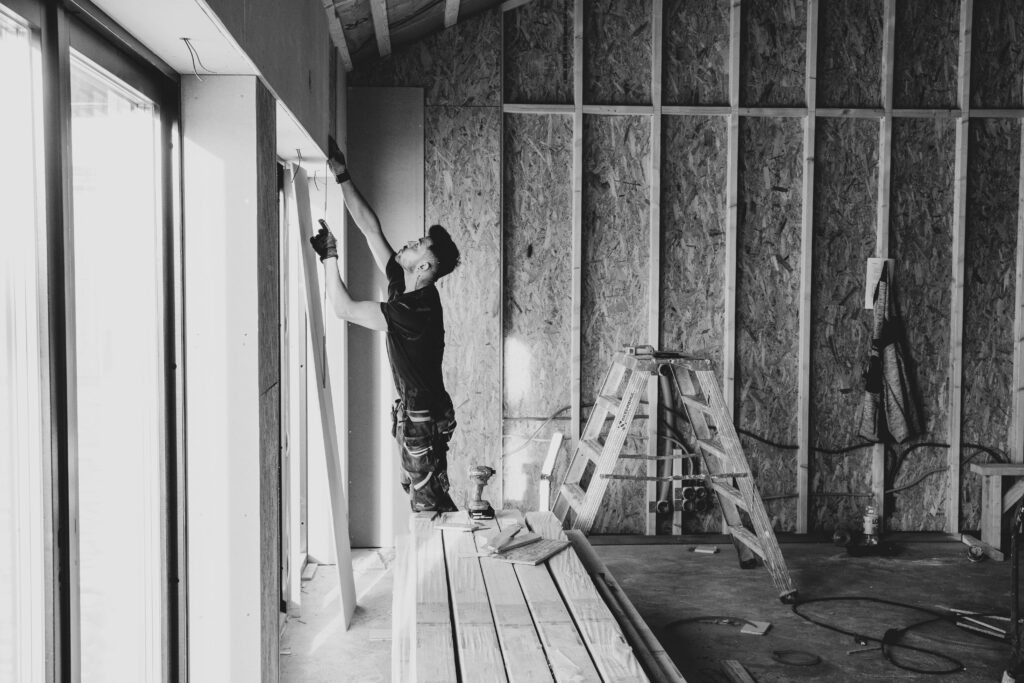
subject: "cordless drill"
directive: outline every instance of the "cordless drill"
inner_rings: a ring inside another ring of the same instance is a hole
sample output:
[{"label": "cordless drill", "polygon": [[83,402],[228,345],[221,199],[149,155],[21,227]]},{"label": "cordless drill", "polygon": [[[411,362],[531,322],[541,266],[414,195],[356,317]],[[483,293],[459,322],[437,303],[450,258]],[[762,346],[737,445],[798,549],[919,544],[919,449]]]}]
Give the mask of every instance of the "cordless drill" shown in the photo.
[{"label": "cordless drill", "polygon": [[470,468],[468,476],[475,484],[475,488],[472,499],[468,502],[468,513],[470,518],[479,520],[490,519],[494,519],[495,515],[495,511],[489,502],[481,498],[484,486],[495,473],[494,469],[485,465],[477,465]]}]

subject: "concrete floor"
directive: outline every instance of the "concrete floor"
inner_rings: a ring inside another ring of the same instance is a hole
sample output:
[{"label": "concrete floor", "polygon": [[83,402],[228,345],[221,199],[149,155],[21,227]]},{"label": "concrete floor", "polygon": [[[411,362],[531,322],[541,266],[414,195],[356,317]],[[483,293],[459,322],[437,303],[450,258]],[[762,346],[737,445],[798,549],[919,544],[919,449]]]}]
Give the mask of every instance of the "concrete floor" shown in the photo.
[{"label": "concrete floor", "polygon": [[[719,664],[726,659],[739,659],[756,681],[808,681],[923,680],[937,677],[904,671],[887,662],[877,650],[853,654],[847,652],[871,647],[858,645],[852,638],[806,622],[779,601],[765,569],[740,570],[731,545],[719,543],[721,552],[711,555],[690,553],[686,544],[637,545],[638,538],[593,537],[596,550],[690,682],[727,682]],[[1007,613],[1009,602],[1009,562],[968,562],[963,544],[939,538],[896,543],[898,553],[891,557],[852,557],[833,545],[814,543],[783,543],[782,549],[802,599],[862,595],[931,608],[949,607]],[[320,567],[314,580],[303,585],[304,615],[287,622],[282,643],[282,682],[390,681],[390,622],[392,577],[389,557],[366,550],[356,552],[356,578],[359,607],[348,632],[340,628],[334,567]],[[968,671],[941,677],[945,681],[998,681],[1009,654],[1008,645],[975,636],[948,624],[934,624],[908,635],[905,642],[941,652],[965,663]],[[806,613],[849,631],[880,637],[887,630],[925,619],[928,615],[883,605],[827,602],[805,605]],[[764,636],[742,635],[738,624],[686,621],[700,617],[727,617],[771,622],[772,627]],[[797,650],[821,657],[820,664],[804,667],[774,662],[772,651]],[[934,668],[947,663],[918,658],[907,661],[921,668]],[[896,657],[911,654],[897,649]]]}]

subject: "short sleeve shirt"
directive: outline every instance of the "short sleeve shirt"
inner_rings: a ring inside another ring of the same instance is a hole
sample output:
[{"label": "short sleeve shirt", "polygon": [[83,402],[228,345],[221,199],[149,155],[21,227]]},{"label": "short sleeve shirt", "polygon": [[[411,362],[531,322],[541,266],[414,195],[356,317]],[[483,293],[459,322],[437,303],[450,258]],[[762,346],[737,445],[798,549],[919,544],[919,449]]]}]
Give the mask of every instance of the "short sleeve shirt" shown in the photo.
[{"label": "short sleeve shirt", "polygon": [[385,269],[388,280],[388,300],[379,304],[387,324],[386,346],[396,388],[407,410],[430,410],[438,416],[451,406],[451,401],[443,383],[442,368],[445,340],[443,312],[438,291],[433,283],[410,293],[405,292],[404,272],[392,256]]}]

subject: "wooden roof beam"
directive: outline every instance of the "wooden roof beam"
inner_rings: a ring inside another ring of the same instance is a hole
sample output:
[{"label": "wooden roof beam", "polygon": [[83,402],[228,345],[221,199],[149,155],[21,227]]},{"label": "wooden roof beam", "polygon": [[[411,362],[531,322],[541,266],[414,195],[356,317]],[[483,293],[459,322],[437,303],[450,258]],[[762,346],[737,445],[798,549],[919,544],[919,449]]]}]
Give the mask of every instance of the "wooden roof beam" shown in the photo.
[{"label": "wooden roof beam", "polygon": [[446,0],[445,3],[444,28],[449,28],[457,24],[460,7],[460,0]]},{"label": "wooden roof beam", "polygon": [[353,64],[347,42],[342,25],[334,9],[334,0],[323,0],[324,8],[327,16],[328,28],[331,39],[339,53],[343,64],[346,71],[353,71]]},{"label": "wooden roof beam", "polygon": [[371,0],[370,3],[374,27],[378,48],[379,56],[386,57],[391,54],[391,44],[389,30],[387,6],[387,0]]}]

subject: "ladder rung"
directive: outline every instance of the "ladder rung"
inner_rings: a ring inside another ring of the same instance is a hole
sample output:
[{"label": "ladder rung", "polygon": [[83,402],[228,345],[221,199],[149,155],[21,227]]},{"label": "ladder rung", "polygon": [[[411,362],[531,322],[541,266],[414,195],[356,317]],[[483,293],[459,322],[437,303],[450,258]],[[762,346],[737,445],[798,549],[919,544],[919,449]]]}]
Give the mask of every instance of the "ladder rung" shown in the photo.
[{"label": "ladder rung", "polygon": [[593,440],[583,439],[579,443],[579,449],[587,458],[595,462],[595,464],[600,457],[602,452],[602,447],[600,443]]},{"label": "ladder rung", "polygon": [[730,458],[726,453],[709,441],[704,439],[697,439],[696,443],[709,454],[717,457],[727,462]]},{"label": "ladder rung", "polygon": [[566,483],[561,486],[560,493],[574,510],[579,510],[582,506],[585,500],[585,493],[577,483]]},{"label": "ladder rung", "polygon": [[754,534],[744,527],[740,526],[730,526],[729,530],[733,537],[745,545],[764,560],[765,554],[760,542]]},{"label": "ladder rung", "polygon": [[701,478],[698,476],[688,475],[657,476],[637,475],[617,474],[603,474],[599,477],[603,479],[620,480],[655,481],[673,481],[696,480]]},{"label": "ladder rung", "polygon": [[739,490],[735,487],[713,481],[712,485],[716,492],[725,497],[735,505],[745,510],[748,509]]},{"label": "ladder rung", "polygon": [[692,459],[700,456],[692,454],[684,455],[660,456],[652,456],[641,454],[623,454],[618,457],[624,459],[658,461]]},{"label": "ladder rung", "polygon": [[597,406],[602,409],[606,410],[610,412],[618,411],[621,405],[621,399],[613,396],[605,395],[600,395],[597,400]]},{"label": "ladder rung", "polygon": [[714,416],[713,410],[710,407],[706,402],[700,401],[690,396],[683,395],[676,397],[688,406],[699,410],[709,415]]}]

